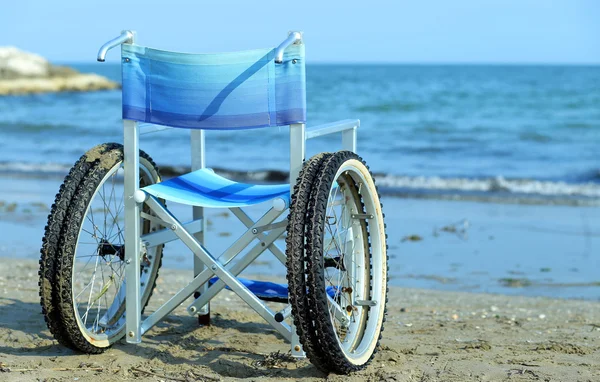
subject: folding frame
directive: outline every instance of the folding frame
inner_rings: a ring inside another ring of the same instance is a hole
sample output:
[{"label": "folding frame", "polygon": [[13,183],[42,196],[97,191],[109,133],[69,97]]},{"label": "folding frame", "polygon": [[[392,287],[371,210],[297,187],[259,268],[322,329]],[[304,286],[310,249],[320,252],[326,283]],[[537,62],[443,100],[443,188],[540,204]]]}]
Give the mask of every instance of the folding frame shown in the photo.
[{"label": "folding frame", "polygon": [[[255,222],[239,207],[229,208],[247,229],[228,249],[217,257],[207,249],[205,211],[203,206],[193,206],[193,220],[183,224],[155,197],[139,189],[139,144],[140,130],[145,129],[144,133],[164,130],[170,127],[139,123],[135,120],[123,119],[124,137],[125,212],[126,296],[126,339],[128,343],[140,343],[142,335],[191,296],[195,296],[193,303],[186,309],[190,315],[209,315],[209,302],[226,286],[235,293],[291,343],[292,355],[298,357],[304,356],[295,327],[283,321],[292,314],[290,305],[275,313],[237,278],[261,253],[268,250],[285,265],[285,253],[274,242],[286,232],[286,219],[275,222],[287,211],[289,200],[282,198],[275,199],[270,209]],[[190,283],[180,290],[154,312],[144,319],[141,314],[140,273],[141,258],[147,248],[162,244],[177,239],[181,240],[194,254],[194,277]],[[342,133],[342,149],[356,152],[356,131],[360,124],[359,120],[346,120],[306,129],[305,123],[290,123],[290,194],[302,167],[305,157],[305,144],[308,139],[336,133]],[[191,166],[193,171],[205,168],[205,132],[201,129],[191,131]],[[110,41],[100,49],[98,60],[103,62],[107,51],[113,47],[135,43],[135,32],[124,31],[122,35]],[[294,44],[302,44],[301,32],[290,32],[289,37],[275,50],[275,62],[282,62],[285,49]],[[141,218],[158,222],[165,228],[142,236],[140,229]],[[154,214],[141,213],[141,206],[144,202]],[[215,276],[219,279],[210,285],[209,280]],[[251,247],[243,256],[239,256],[247,247]]]}]

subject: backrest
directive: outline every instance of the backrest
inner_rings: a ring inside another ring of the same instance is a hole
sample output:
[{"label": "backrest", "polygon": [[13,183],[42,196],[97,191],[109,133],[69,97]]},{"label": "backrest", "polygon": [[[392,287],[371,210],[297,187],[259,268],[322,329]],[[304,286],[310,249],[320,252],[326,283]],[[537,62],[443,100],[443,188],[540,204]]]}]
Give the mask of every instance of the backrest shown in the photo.
[{"label": "backrest", "polygon": [[184,128],[201,129],[244,129],[286,125],[306,122],[305,71],[304,44],[292,45],[286,49],[282,63],[275,63],[275,49],[267,49],[215,54],[193,54],[168,52],[130,44],[122,44],[123,118],[131,120]]}]

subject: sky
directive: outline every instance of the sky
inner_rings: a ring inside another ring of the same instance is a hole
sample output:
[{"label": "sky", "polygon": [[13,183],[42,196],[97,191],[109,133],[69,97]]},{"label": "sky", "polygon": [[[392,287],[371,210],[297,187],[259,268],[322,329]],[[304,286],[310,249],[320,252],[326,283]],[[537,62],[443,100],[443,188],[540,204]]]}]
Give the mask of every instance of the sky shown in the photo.
[{"label": "sky", "polygon": [[[138,44],[166,50],[202,53],[232,51],[277,46],[293,30],[303,30],[308,63],[485,63],[600,64],[600,0],[456,0],[368,1],[286,0],[222,1],[86,0],[75,1],[57,0],[4,0],[0,10],[0,46],[11,45],[39,54],[55,62],[93,62],[99,47],[124,29],[137,30]],[[107,61],[117,61],[118,53],[110,52]]]}]

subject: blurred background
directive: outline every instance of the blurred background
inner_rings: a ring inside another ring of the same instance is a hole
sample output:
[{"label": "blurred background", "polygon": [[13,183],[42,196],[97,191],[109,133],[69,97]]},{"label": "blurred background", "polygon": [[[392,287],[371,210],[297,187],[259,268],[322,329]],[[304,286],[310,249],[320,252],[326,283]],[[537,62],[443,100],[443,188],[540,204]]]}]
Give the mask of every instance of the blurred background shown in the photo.
[{"label": "blurred background", "polygon": [[[106,64],[94,61],[99,47],[125,29],[137,30],[139,44],[162,49],[187,52],[218,52],[277,46],[291,30],[303,30],[307,57],[308,126],[348,118],[360,118],[358,150],[374,171],[382,194],[389,232],[391,284],[402,286],[600,300],[600,22],[600,2],[580,0],[537,1],[495,0],[336,2],[155,1],[20,1],[4,2],[0,16],[0,94],[17,80],[33,83],[43,77],[58,78],[67,70],[53,67],[40,74],[33,69],[46,62],[18,52],[30,52],[83,73],[96,73],[118,83],[120,79],[119,51],[110,51]],[[70,167],[87,150],[100,142],[122,142],[120,90],[43,92],[34,89],[0,96],[0,257],[37,258],[46,217],[55,195]],[[243,132],[208,132],[207,164],[242,179],[250,169],[254,178],[266,182],[285,177],[288,164],[288,132],[284,127]],[[176,130],[143,136],[142,145],[167,175],[177,174],[189,167],[189,130]],[[238,228],[231,228],[222,215],[213,215],[214,244],[223,247]],[[188,269],[193,262],[182,247],[168,246],[164,266]],[[339,148],[339,137],[310,141],[307,155]],[[276,261],[267,260],[254,270],[284,273]]]}]

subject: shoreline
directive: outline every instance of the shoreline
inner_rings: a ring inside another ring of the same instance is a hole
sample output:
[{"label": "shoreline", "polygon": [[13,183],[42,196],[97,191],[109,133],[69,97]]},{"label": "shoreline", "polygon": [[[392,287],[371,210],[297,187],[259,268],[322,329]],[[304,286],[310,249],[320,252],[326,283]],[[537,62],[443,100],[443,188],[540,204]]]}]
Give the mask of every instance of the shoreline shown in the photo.
[{"label": "shoreline", "polygon": [[[438,291],[392,287],[390,291],[387,319],[381,349],[366,370],[347,376],[328,376],[334,381],[384,380],[407,381],[423,380],[438,381],[518,380],[523,381],[546,380],[592,381],[600,379],[600,302]],[[289,345],[255,313],[230,292],[220,293],[212,305],[213,326],[198,327],[195,318],[187,315],[184,305],[179,307],[146,335],[140,345],[117,344],[103,354],[92,356],[78,354],[61,346],[51,338],[43,320],[37,292],[37,261],[1,258],[0,265],[0,360],[5,380],[16,381],[46,378],[90,380],[98,378],[108,381],[128,379],[145,380],[185,380],[192,377],[227,381],[239,378],[260,378],[277,381],[301,378],[306,381],[321,380],[324,376],[306,360],[295,362],[280,362],[277,368],[264,367],[265,356],[276,352],[287,353]],[[190,278],[192,274],[179,270],[161,269],[158,284],[147,312],[152,312]]]},{"label": "shoreline", "polygon": [[[587,174],[586,178],[572,179],[505,178],[501,176],[416,176],[387,173],[374,173],[381,194],[386,197],[431,200],[465,201],[501,204],[594,207],[600,206],[600,174],[594,173]],[[72,164],[60,163],[44,163],[6,162],[0,161],[0,178],[19,179],[24,182],[41,181],[62,181]],[[285,170],[270,168],[257,169],[250,171],[218,166],[211,168],[218,174],[226,178],[242,183],[275,184],[288,182],[289,173]],[[160,164],[158,167],[164,180],[191,172],[189,166]]]},{"label": "shoreline", "polygon": [[[597,250],[600,246],[600,210],[596,207],[576,207],[568,206],[497,204],[466,201],[415,199],[389,197],[384,194],[382,198],[386,215],[390,261],[390,285],[428,289],[551,297],[600,301],[600,264],[597,260]],[[25,180],[12,178],[0,195],[0,257],[37,259],[48,212],[62,179],[49,179]],[[227,210],[207,210],[207,247],[214,253],[222,253],[246,228]],[[164,264],[166,268],[190,269],[192,262],[191,252],[179,241],[166,244]],[[264,254],[248,269],[251,273],[285,275],[285,269],[272,255]],[[191,208],[173,203],[170,208],[183,222],[191,219]],[[264,213],[264,205],[245,209],[255,219]]]}]

